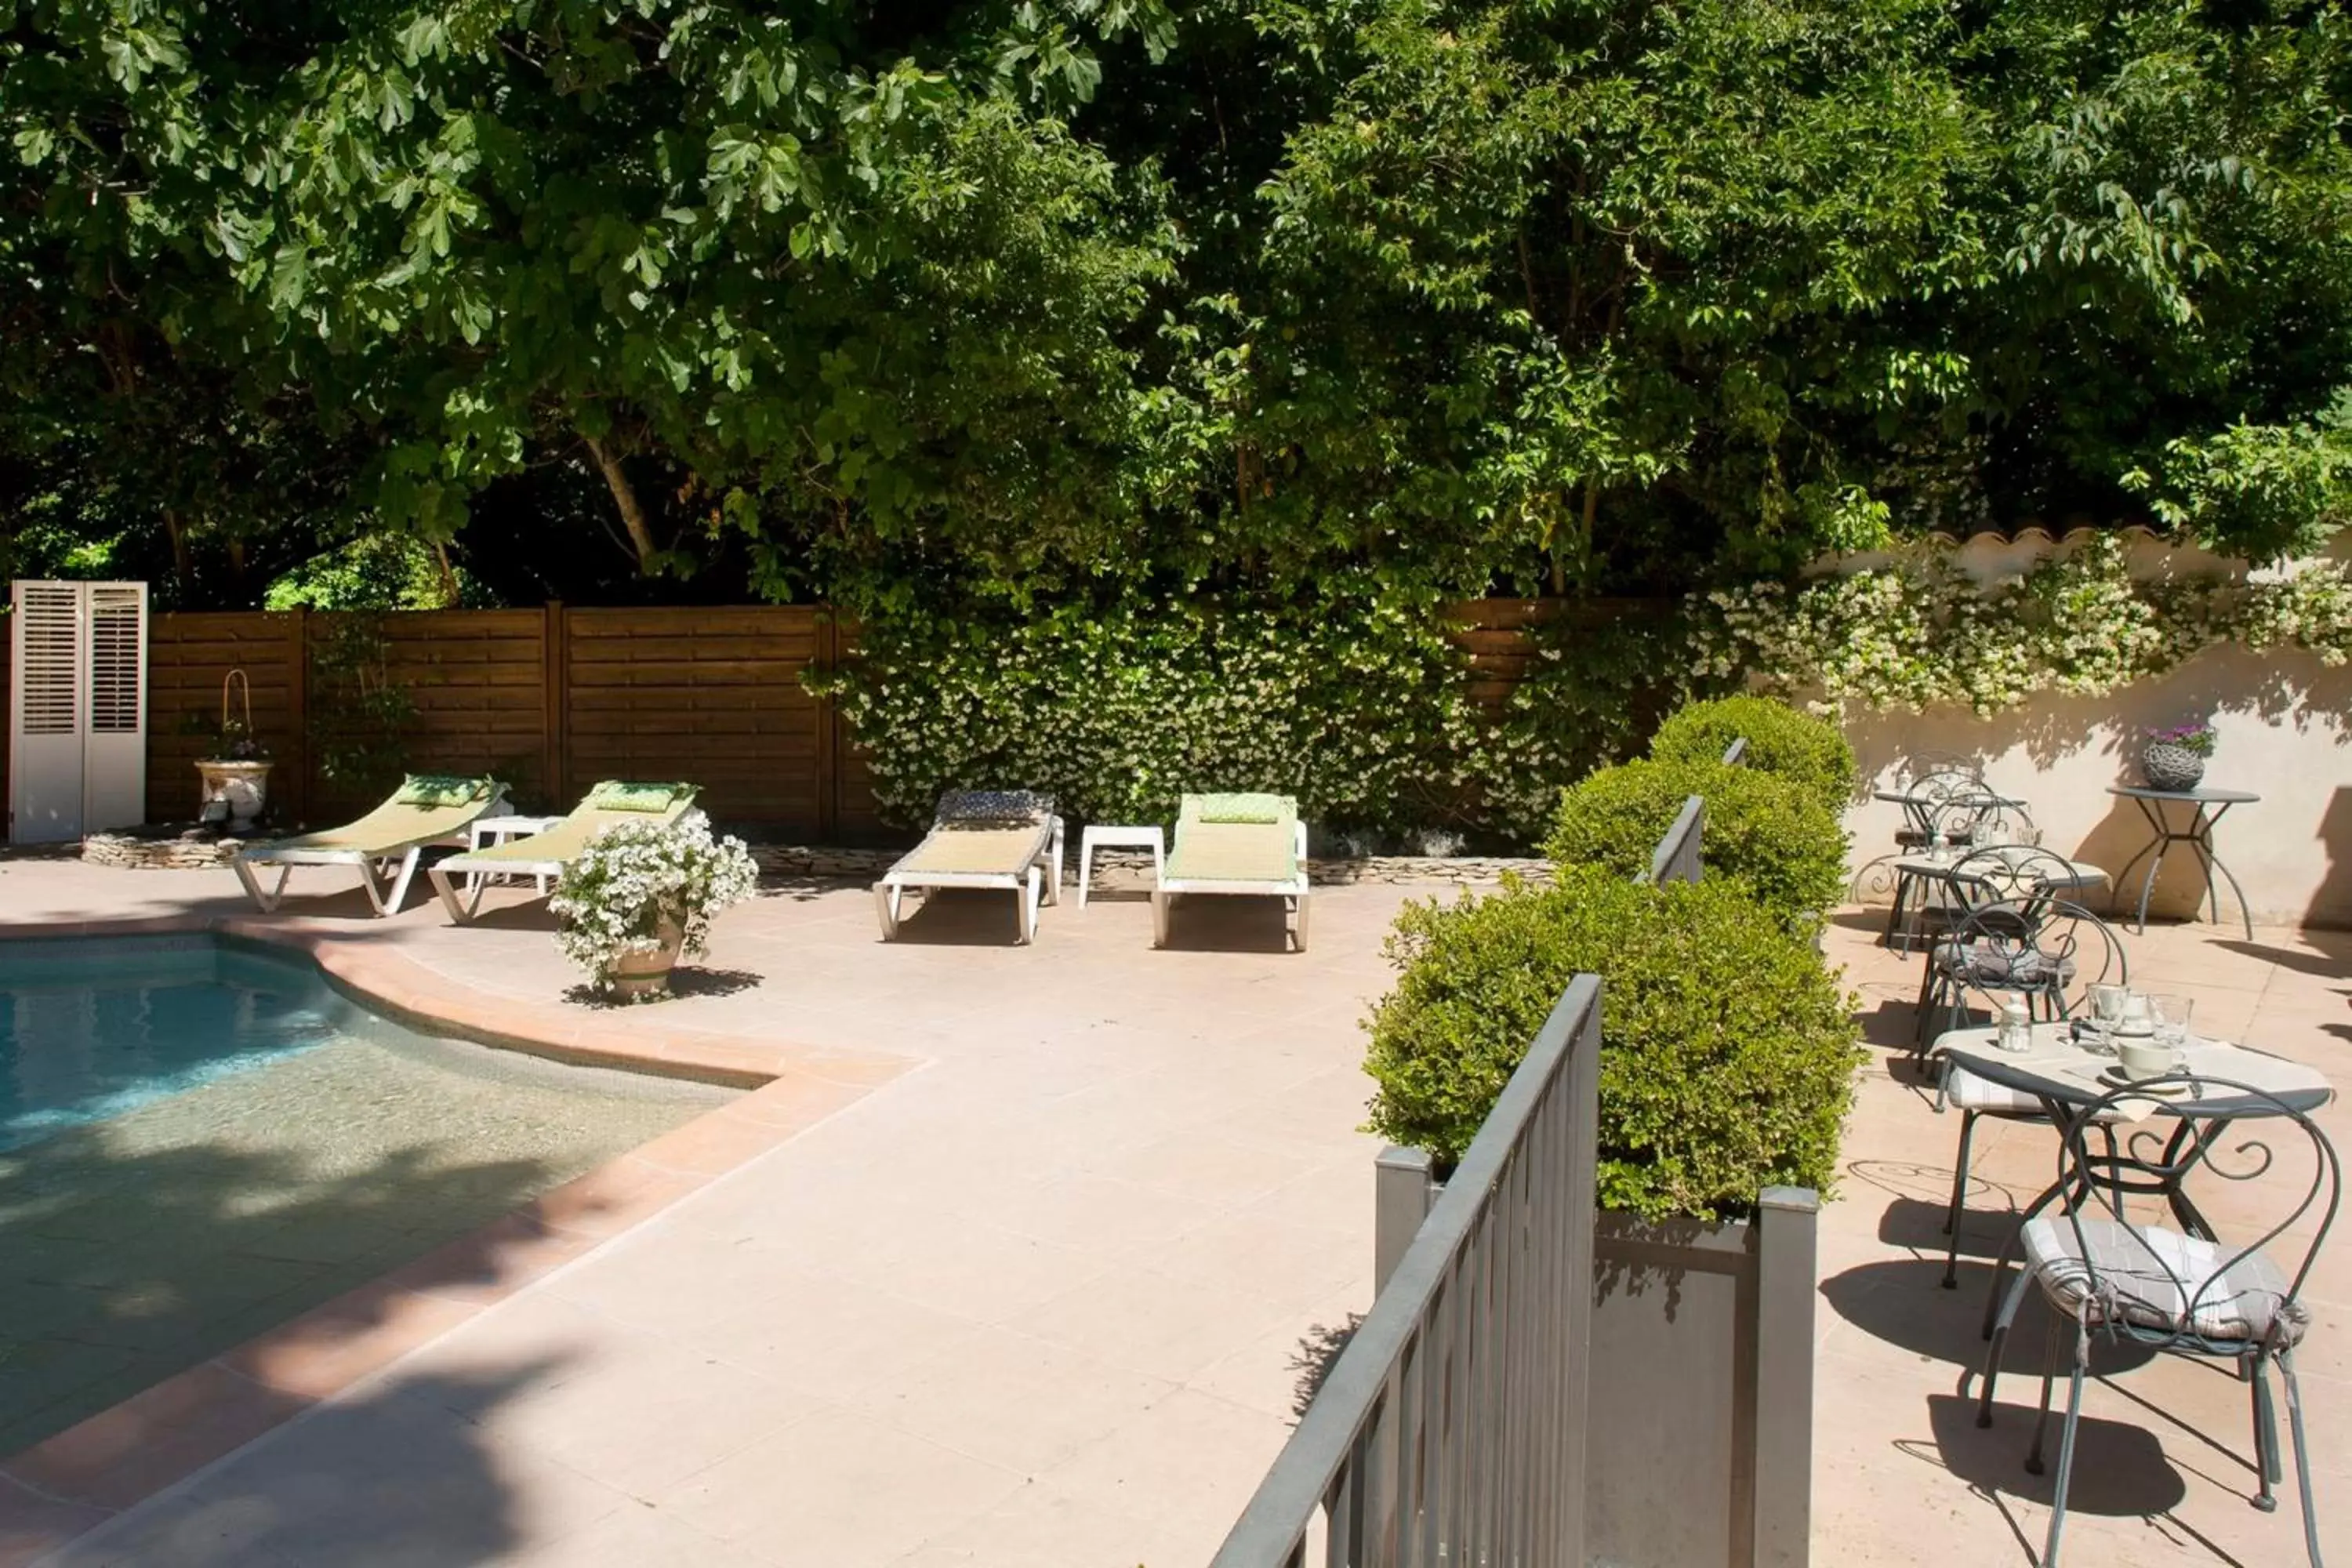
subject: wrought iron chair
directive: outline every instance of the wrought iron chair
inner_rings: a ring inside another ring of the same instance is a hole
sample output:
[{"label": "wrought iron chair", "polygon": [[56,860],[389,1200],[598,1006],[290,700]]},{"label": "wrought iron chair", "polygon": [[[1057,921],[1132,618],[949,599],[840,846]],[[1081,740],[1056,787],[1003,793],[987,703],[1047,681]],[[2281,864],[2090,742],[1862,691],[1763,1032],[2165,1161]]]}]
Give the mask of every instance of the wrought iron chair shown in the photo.
[{"label": "wrought iron chair", "polygon": [[1891,949],[1901,932],[1904,951],[1909,952],[1919,926],[1929,918],[1948,916],[1951,911],[1941,897],[1946,889],[1942,879],[1906,868],[1904,859],[1921,851],[1946,848],[1963,854],[1991,844],[2038,843],[2041,834],[2023,807],[2003,798],[1973,772],[1937,772],[1911,781],[1905,787],[1913,798],[1906,806],[1906,824],[1896,831],[1897,851],[1873,863],[1856,875],[1855,888],[1859,897],[1874,874],[1892,879],[1892,893],[1885,941]]},{"label": "wrought iron chair", "polygon": [[[2252,1391],[2258,1510],[2273,1512],[2282,1468],[2267,1370],[2274,1363],[2285,1387],[2307,1553],[2314,1568],[2321,1564],[2305,1426],[2293,1355],[2312,1322],[2300,1296],[2341,1201],[2341,1169],[2333,1144],[2308,1115],[2253,1085],[2181,1073],[2155,1081],[2197,1098],[2197,1111],[2153,1154],[2154,1131],[2142,1129],[2126,1161],[2116,1150],[2112,1128],[2099,1122],[2140,1090],[2120,1089],[2094,1103],[2063,1129],[2058,1174],[2068,1198],[2064,1214],[2045,1214],[2028,1224],[2021,1237],[2024,1267],[2001,1306],[1985,1369],[1977,1425],[1990,1426],[2002,1349],[2029,1283],[2040,1287],[2052,1311],[2050,1339],[2036,1430],[2025,1468],[2040,1475],[2058,1360],[2071,1334],[2070,1390],[2058,1453],[2053,1511],[2042,1563],[2053,1568],[2059,1561],[2084,1383],[2094,1337],[2172,1354],[2235,1362]],[[2282,1163],[2270,1145],[2248,1136],[2227,1152],[2250,1163],[2234,1170],[2215,1159],[2218,1145],[2255,1117],[2311,1145],[2310,1178],[2298,1194],[2290,1179],[2274,1211],[2282,1216],[2250,1245],[2231,1245],[2197,1232],[2131,1222],[2125,1210],[2126,1194],[2177,1188],[2195,1170],[2240,1183],[2258,1179]],[[2289,1236],[2315,1214],[2316,1227]]]},{"label": "wrought iron chair", "polygon": [[2042,889],[2014,898],[1992,899],[1968,910],[1948,935],[1935,942],[1924,969],[1918,1003],[1916,1054],[1924,1058],[1937,1035],[1964,1026],[1969,993],[2022,999],[2030,1017],[2041,1021],[2069,1017],[2092,986],[2108,983],[2126,967],[2121,941],[2105,921],[2082,906]]},{"label": "wrought iron chair", "polygon": [[[1947,1267],[1940,1284],[1946,1289],[1956,1289],[1960,1222],[1971,1165],[1972,1141],[1979,1120],[1987,1117],[2013,1122],[2054,1125],[2042,1100],[2035,1096],[1984,1078],[1956,1063],[1947,1061],[1938,1087],[1937,1110],[1957,1109],[1962,1118],[1956,1152],[1953,1184],[1943,1228],[1948,1237]],[[1981,983],[1972,977],[1960,979],[1959,1012],[1971,1013],[1969,991],[1974,991],[1989,1015],[1997,1016],[2000,1001],[2010,993],[2005,986]],[[2114,949],[2115,971],[2109,981],[2092,982],[2129,984],[2128,959],[2118,940]]]},{"label": "wrought iron chair", "polygon": [[2071,861],[2034,842],[2000,840],[1966,851],[1944,875],[1961,915],[1999,903],[2012,903],[2030,908],[2063,897],[2077,887],[2081,875]]}]

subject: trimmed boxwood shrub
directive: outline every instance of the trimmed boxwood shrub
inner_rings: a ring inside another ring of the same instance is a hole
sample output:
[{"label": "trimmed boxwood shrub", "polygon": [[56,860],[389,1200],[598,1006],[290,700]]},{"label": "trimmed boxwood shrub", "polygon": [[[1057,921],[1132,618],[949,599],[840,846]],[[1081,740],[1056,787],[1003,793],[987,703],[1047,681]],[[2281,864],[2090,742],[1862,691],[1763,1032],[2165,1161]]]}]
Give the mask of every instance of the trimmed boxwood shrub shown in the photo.
[{"label": "trimmed boxwood shrub", "polygon": [[1809,789],[1772,774],[1714,762],[1688,763],[1643,760],[1597,771],[1565,792],[1545,853],[1562,866],[1591,865],[1628,878],[1649,869],[1651,854],[1692,794],[1706,799],[1703,858],[1707,876],[1738,881],[1786,924],[1816,918],[1843,893],[1846,835],[1839,821]]},{"label": "trimmed boxwood shrub", "polygon": [[1655,1218],[1719,1219],[1750,1209],[1761,1187],[1780,1184],[1828,1189],[1862,1047],[1852,1005],[1807,940],[1765,917],[1747,892],[1727,881],[1640,888],[1597,868],[1569,868],[1556,888],[1407,907],[1387,945],[1401,979],[1370,1017],[1367,1069],[1378,1083],[1369,1130],[1452,1165],[1467,1148],[1570,977],[1597,972],[1603,983],[1598,1190],[1601,1206]]},{"label": "trimmed boxwood shrub", "polygon": [[1857,777],[1857,763],[1842,730],[1835,723],[1802,712],[1783,702],[1765,697],[1739,695],[1686,704],[1663,722],[1653,739],[1649,754],[1658,761],[1671,763],[1717,763],[1735,740],[1748,741],[1744,766],[1799,784],[1811,792],[1833,816],[1842,814],[1851,801]]}]

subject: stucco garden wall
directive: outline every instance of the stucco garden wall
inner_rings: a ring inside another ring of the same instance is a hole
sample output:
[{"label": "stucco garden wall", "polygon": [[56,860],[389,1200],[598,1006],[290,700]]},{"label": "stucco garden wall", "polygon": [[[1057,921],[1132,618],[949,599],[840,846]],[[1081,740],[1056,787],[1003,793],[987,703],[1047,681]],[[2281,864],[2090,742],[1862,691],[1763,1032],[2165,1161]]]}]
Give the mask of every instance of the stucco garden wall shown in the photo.
[{"label": "stucco garden wall", "polygon": [[[1850,714],[1846,725],[1867,789],[1895,784],[1907,759],[1921,752],[1953,753],[1979,761],[1991,785],[2027,801],[2048,847],[2117,872],[2149,836],[2135,804],[2106,793],[2111,784],[2138,782],[2137,756],[2142,729],[2204,719],[2218,730],[2218,750],[2205,773],[2209,785],[2258,792],[2260,803],[2234,807],[2216,836],[2222,858],[2242,885],[2256,922],[2352,927],[2352,667],[2328,669],[2316,657],[2213,647],[2166,676],[2095,700],[2041,695],[2019,711],[1982,720],[1958,704],[1911,713]],[[1890,848],[1901,816],[1897,806],[1866,800],[1849,812],[1856,872]],[[2202,891],[2202,879],[2186,847],[2177,846],[2158,885],[2150,911],[2183,915]],[[1985,574],[2023,569],[2052,542],[2031,533],[2017,542],[1985,542],[1962,550],[1962,563]],[[2134,558],[2153,570],[2229,570],[2233,563],[2141,541]],[[2125,907],[2137,900],[2142,863],[2133,873]],[[1864,878],[1864,896],[1884,899],[1885,889]],[[2237,918],[2224,886],[2223,915]]]}]

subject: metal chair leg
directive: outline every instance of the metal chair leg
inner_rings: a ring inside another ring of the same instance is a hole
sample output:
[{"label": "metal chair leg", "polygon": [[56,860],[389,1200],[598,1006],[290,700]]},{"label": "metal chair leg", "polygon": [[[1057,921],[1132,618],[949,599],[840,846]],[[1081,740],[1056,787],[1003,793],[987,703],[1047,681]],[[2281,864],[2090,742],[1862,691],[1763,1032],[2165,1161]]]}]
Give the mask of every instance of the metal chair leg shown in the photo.
[{"label": "metal chair leg", "polygon": [[1943,990],[1937,967],[1936,949],[1931,947],[1923,965],[1922,979],[1915,1023],[1915,1055],[1925,1056],[1930,1041],[1929,1019],[1939,1003]]},{"label": "metal chair leg", "polygon": [[2251,1504],[2262,1512],[2274,1512],[2278,1507],[2273,1486],[2284,1477],[2278,1449],[2275,1416],[2263,1355],[2258,1353],[2251,1358],[2250,1377],[2258,1490]]},{"label": "metal chair leg", "polygon": [[2045,1341],[2044,1368],[2034,1436],[2024,1465],[2028,1473],[2039,1476],[2044,1473],[2043,1451],[2060,1348],[2061,1321],[2053,1315]]},{"label": "metal chair leg", "polygon": [[1944,1289],[1957,1289],[1958,1227],[1962,1211],[1970,1162],[1972,1136],[1979,1111],[1964,1110],[1958,1147],[1952,1194],[1943,1230],[1952,1238],[1948,1252],[1947,1267],[1941,1283]]},{"label": "metal chair leg", "polygon": [[1993,1404],[2001,1359],[2009,1332],[2032,1279],[2032,1271],[2021,1269],[2003,1301],[1999,1316],[1990,1331],[1990,1346],[1984,1371],[1977,1424],[1980,1428],[1991,1426]]},{"label": "metal chair leg", "polygon": [[2054,1484],[2053,1514],[2040,1568],[2057,1568],[2066,1510],[2066,1502],[2078,1426],[2085,1372],[2081,1341],[2079,1337],[2071,1373],[2069,1403],[2062,1433],[2057,1474]]},{"label": "metal chair leg", "polygon": [[2298,1385],[2293,1366],[2291,1351],[2281,1351],[2277,1358],[2288,1409],[2290,1428],[2295,1455],[2298,1486],[2310,1568],[2323,1568],[2314,1503],[2306,1437]]}]

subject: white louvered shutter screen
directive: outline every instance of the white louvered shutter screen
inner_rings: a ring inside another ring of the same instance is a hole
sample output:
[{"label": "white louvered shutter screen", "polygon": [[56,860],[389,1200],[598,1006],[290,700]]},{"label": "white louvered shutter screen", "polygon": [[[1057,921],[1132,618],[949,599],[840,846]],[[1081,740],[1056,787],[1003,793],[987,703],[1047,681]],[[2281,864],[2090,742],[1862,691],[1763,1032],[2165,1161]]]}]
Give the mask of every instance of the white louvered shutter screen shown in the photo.
[{"label": "white louvered shutter screen", "polygon": [[21,733],[37,736],[73,734],[78,730],[79,615],[82,590],[75,584],[25,584],[15,610],[21,620],[21,662],[15,675],[21,693]]},{"label": "white louvered shutter screen", "polygon": [[131,734],[142,730],[141,684],[143,667],[143,592],[140,587],[100,584],[91,587],[90,731],[99,734]]},{"label": "white louvered shutter screen", "polygon": [[144,584],[19,581],[13,585],[12,728],[9,736],[9,837],[24,843],[68,842],[85,833],[137,825],[144,820],[146,591]]}]

